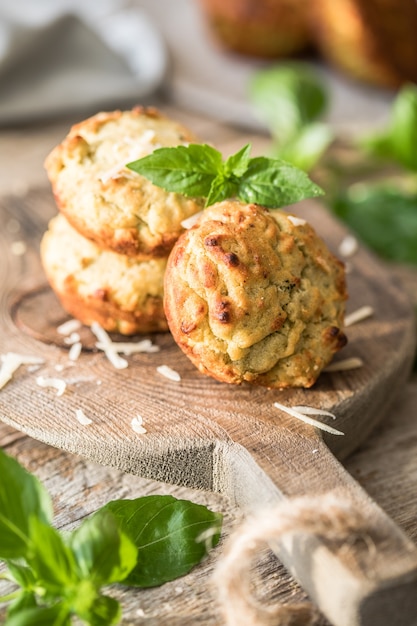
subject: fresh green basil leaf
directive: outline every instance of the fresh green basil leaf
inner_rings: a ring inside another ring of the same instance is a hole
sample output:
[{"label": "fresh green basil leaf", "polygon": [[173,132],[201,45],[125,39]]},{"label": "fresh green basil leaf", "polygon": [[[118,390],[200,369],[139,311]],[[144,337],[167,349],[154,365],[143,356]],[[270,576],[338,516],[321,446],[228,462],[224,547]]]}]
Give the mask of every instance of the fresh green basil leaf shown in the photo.
[{"label": "fresh green basil leaf", "polygon": [[221,153],[210,146],[205,144],[191,144],[189,145],[156,149],[153,153],[134,162],[127,164],[127,167],[147,178],[154,184],[166,190],[194,197],[207,197],[209,193],[211,184],[214,179],[223,166]]},{"label": "fresh green basil leaf", "polygon": [[12,559],[25,556],[27,550],[29,530],[28,524],[31,516],[35,516],[47,523],[51,521],[53,516],[51,500],[47,492],[37,478],[26,471],[17,461],[0,450],[0,559]]},{"label": "fresh green basil leaf", "polygon": [[51,607],[44,607],[28,608],[15,613],[9,617],[7,619],[4,626],[71,626],[71,619],[67,610],[61,605],[55,605]]},{"label": "fresh green basil leaf", "polygon": [[78,617],[79,617],[91,626],[111,626],[119,623],[122,614],[121,607],[118,601],[108,596],[102,595],[100,594],[95,597],[94,602],[91,603],[88,610],[77,612]]},{"label": "fresh green basil leaf", "polygon": [[394,153],[401,164],[405,167],[413,171],[417,171],[417,86],[411,84],[402,88],[395,100],[393,107],[390,134]]},{"label": "fresh green basil leaf", "polygon": [[328,103],[328,93],[317,72],[306,64],[295,62],[272,67],[255,72],[249,84],[249,96],[256,112],[279,144],[285,144],[295,136],[306,125],[315,121],[324,114]]},{"label": "fresh green basil leaf", "polygon": [[7,563],[9,576],[21,587],[28,590],[33,588],[36,581],[36,579],[31,569],[25,565],[16,562],[8,561]]},{"label": "fresh green basil leaf", "polygon": [[79,577],[89,579],[98,586],[122,581],[135,566],[137,558],[137,549],[131,540],[120,530],[118,522],[112,514],[106,510],[101,510],[84,521],[79,528],[74,531],[68,541],[76,560]]},{"label": "fresh green basil leaf", "polygon": [[7,617],[10,618],[15,615],[27,609],[35,608],[38,606],[36,599],[35,594],[31,592],[22,591],[16,599],[8,606],[7,611]]},{"label": "fresh green basil leaf", "polygon": [[397,94],[392,107],[390,121],[385,129],[360,138],[358,142],[359,146],[369,155],[374,157],[392,161],[411,171],[417,171],[417,85],[411,84],[404,86]]},{"label": "fresh green basil leaf", "polygon": [[275,151],[275,156],[307,172],[311,170],[318,162],[333,140],[333,134],[327,124],[316,122],[304,126],[290,141],[280,148]]},{"label": "fresh green basil leaf", "polygon": [[[209,510],[205,507],[185,500],[178,500],[171,496],[148,496],[132,500],[122,500],[110,502],[104,507],[119,519],[122,527],[138,548],[138,559],[135,567],[124,582],[128,584],[143,587],[157,586],[187,573],[204,558],[209,548],[217,544],[220,532],[222,516]],[[204,535],[208,535],[208,541],[200,540]]]},{"label": "fresh green basil leaf", "polygon": [[247,144],[240,150],[236,153],[232,155],[227,158],[224,164],[224,172],[226,179],[232,175],[238,177],[242,176],[247,169],[250,161],[250,157],[251,145]]},{"label": "fresh green basil leaf", "polygon": [[331,208],[358,236],[361,240],[383,258],[404,263],[417,264],[417,195],[405,193],[395,186],[356,184],[351,186],[348,191],[338,196],[331,204]]},{"label": "fresh green basil leaf", "polygon": [[69,548],[64,542],[59,532],[51,526],[44,523],[36,517],[31,516],[29,523],[30,538],[31,542],[26,557],[26,561],[31,568],[35,576],[50,593],[60,595],[66,587],[72,587],[77,581],[76,568],[73,554]]},{"label": "fresh green basil leaf", "polygon": [[232,178],[228,180],[221,175],[214,179],[210,188],[210,191],[206,200],[206,207],[216,203],[236,196],[238,191],[239,184],[237,179]]},{"label": "fresh green basil leaf", "polygon": [[306,173],[286,162],[264,157],[255,157],[251,162],[245,174],[240,181],[238,196],[243,201],[262,205],[269,208],[279,208],[302,200],[306,198],[323,195],[322,189],[310,180]]}]

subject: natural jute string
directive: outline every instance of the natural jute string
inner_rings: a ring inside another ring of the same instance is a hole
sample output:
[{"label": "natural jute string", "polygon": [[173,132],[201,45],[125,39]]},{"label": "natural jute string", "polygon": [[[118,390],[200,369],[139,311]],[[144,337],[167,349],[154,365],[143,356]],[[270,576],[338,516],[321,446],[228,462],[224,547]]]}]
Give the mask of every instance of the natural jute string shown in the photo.
[{"label": "natural jute string", "polygon": [[317,610],[310,604],[286,605],[278,604],[265,606],[260,603],[254,595],[251,586],[251,567],[262,549],[266,546],[292,534],[303,533],[324,537],[330,541],[346,539],[353,533],[358,534],[366,533],[367,521],[361,513],[350,504],[330,493],[319,497],[302,497],[284,502],[268,512],[249,519],[229,538],[214,574],[214,583],[217,589],[217,595],[225,621],[228,626],[306,626],[313,625],[318,616]]}]

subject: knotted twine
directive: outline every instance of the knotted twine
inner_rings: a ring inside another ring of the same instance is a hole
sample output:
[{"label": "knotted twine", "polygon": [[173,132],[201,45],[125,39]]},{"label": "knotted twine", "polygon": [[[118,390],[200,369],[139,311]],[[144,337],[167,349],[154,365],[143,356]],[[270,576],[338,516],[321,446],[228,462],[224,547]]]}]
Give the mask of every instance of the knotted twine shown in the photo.
[{"label": "knotted twine", "polygon": [[319,497],[301,497],[282,502],[274,509],[246,520],[229,539],[214,573],[214,584],[217,589],[217,596],[225,622],[229,626],[312,626],[319,617],[317,609],[310,603],[288,605],[280,604],[265,605],[258,601],[252,590],[251,581],[251,567],[262,549],[269,544],[277,542],[287,536],[302,533],[323,537],[330,541],[342,541],[354,535],[363,537],[365,541],[369,540],[369,522],[362,513],[349,502],[330,493]]}]

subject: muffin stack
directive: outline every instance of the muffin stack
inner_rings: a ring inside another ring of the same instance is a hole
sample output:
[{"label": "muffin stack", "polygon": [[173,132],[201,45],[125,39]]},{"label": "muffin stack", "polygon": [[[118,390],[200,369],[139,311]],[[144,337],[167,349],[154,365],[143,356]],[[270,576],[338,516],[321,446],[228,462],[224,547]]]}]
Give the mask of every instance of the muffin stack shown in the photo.
[{"label": "muffin stack", "polygon": [[47,157],[45,166],[60,213],[51,221],[41,243],[41,259],[48,281],[66,310],[86,325],[97,322],[107,330],[127,335],[168,330],[163,307],[163,282],[168,255],[182,231],[181,222],[202,209],[203,201],[164,191],[139,175],[126,168],[126,164],[149,154],[159,147],[167,147],[195,142],[196,138],[187,128],[149,108],[136,108],[130,111],[100,113],[72,127],[68,135]]}]

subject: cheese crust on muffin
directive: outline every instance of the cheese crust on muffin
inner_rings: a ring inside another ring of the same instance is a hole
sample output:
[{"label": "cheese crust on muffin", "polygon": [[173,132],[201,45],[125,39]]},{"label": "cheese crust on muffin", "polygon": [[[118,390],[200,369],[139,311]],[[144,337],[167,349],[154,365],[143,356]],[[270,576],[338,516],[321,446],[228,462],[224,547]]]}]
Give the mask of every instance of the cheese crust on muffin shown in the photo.
[{"label": "cheese crust on muffin", "polygon": [[311,226],[303,220],[281,210],[268,211],[256,205],[226,200],[206,209],[198,223],[180,237],[170,255],[165,275],[164,300],[165,312],[172,335],[179,346],[201,372],[221,381],[238,384],[247,382],[272,388],[311,387],[336,352],[346,344],[346,338],[342,330],[347,296],[343,263],[336,258]]},{"label": "cheese crust on muffin", "polygon": [[138,174],[126,168],[126,164],[149,154],[159,147],[171,147],[197,141],[195,137],[185,126],[164,116],[152,108],[138,107],[129,111],[101,112],[73,126],[67,136],[46,158],[45,166],[59,210],[80,234],[102,247],[118,253],[146,258],[167,256],[174,243],[182,231],[181,221],[199,211],[203,205],[203,200],[187,198],[179,194],[166,192]]},{"label": "cheese crust on muffin", "polygon": [[79,234],[67,221],[64,216],[58,215],[50,221],[48,230],[44,233],[41,243],[41,259],[48,281],[66,311],[88,326],[97,321],[104,329],[126,335],[168,330],[163,308],[163,281],[166,264],[166,259],[154,259],[143,261],[102,249]]}]

